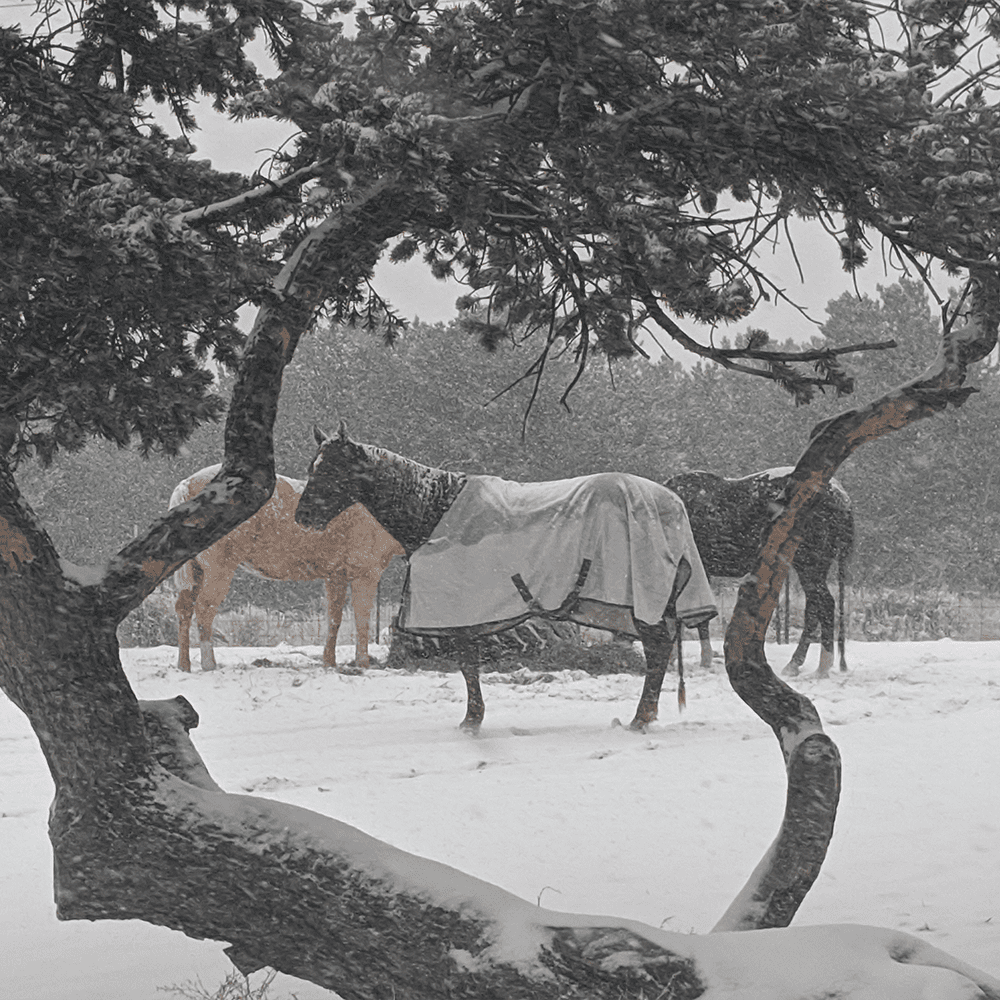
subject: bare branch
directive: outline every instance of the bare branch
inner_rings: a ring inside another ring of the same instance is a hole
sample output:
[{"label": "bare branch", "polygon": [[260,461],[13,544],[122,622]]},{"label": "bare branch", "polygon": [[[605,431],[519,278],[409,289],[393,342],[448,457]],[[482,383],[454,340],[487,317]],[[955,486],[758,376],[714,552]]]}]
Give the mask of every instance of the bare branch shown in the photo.
[{"label": "bare branch", "polygon": [[[839,354],[873,350],[883,350],[895,347],[895,341],[889,341],[836,348],[823,348],[794,352],[765,351],[754,348],[718,348],[705,345],[693,339],[662,309],[654,293],[636,271],[633,275],[639,295],[652,319],[681,346],[697,355],[716,362],[727,369],[786,384],[788,377],[770,368],[758,368],[736,363],[734,359],[757,360],[772,364],[830,359]],[[827,377],[801,375],[801,383],[824,386],[833,384]]]}]

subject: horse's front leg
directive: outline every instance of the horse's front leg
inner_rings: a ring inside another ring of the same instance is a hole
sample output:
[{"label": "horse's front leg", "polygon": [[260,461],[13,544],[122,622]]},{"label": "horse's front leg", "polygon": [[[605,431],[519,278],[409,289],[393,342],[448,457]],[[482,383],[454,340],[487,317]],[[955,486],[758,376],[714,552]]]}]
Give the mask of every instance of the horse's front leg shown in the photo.
[{"label": "horse's front leg", "polygon": [[676,632],[676,624],[672,621],[664,620],[654,627],[636,621],[637,628],[643,647],[646,663],[646,669],[644,685],[635,716],[630,725],[630,729],[644,731],[646,726],[657,718],[659,698],[665,674],[671,660]]},{"label": "horse's front leg", "polygon": [[466,683],[467,693],[467,707],[465,717],[459,727],[474,732],[478,731],[485,715],[485,706],[480,685],[480,658],[478,645],[474,639],[463,637],[457,641],[456,653],[460,668]]},{"label": "horse's front leg", "polygon": [[461,662],[460,669],[465,679],[467,690],[467,708],[465,717],[459,728],[477,732],[485,715],[485,707],[480,686],[478,662]]},{"label": "horse's front leg", "polygon": [[337,638],[342,622],[343,613],[347,595],[347,581],[345,576],[339,572],[325,579],[325,587],[327,599],[328,617],[327,637],[323,655],[324,667],[335,670],[337,666],[336,659]]}]

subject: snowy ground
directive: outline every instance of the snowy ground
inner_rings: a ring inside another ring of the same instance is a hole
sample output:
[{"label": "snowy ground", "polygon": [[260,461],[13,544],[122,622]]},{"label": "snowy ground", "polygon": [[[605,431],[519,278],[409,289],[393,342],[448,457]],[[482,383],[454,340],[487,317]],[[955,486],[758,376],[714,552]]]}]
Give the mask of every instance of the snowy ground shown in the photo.
[{"label": "snowy ground", "polygon": [[[363,677],[330,674],[314,663],[321,649],[219,649],[220,672],[181,675],[175,671],[176,648],[124,650],[125,667],[140,699],[187,696],[202,718],[192,736],[213,777],[224,787],[294,803],[334,816],[399,847],[458,867],[553,909],[624,916],[675,931],[708,932],[741,886],[778,830],[786,786],[774,736],[730,690],[723,671],[689,670],[687,711],[678,718],[669,676],[658,721],[642,736],[611,724],[631,719],[642,682],[637,676],[590,677],[579,673],[483,677],[488,714],[479,737],[457,730],[465,706],[461,675],[373,670]],[[844,787],[833,844],[823,871],[796,918],[796,924],[854,922],[906,929],[997,976],[1000,964],[1000,642],[944,642],[850,645],[850,674],[797,682],[814,700],[844,759]],[[26,718],[0,694],[0,994],[21,1000],[157,1000],[159,987],[198,980],[213,991],[231,968],[219,945],[137,922],[57,923],[54,914],[46,817],[53,786]],[[309,1000],[334,994],[279,976],[271,995]],[[768,647],[770,662],[783,665],[791,647]],[[276,665],[251,666],[261,656]],[[698,659],[692,642],[685,662]]]}]

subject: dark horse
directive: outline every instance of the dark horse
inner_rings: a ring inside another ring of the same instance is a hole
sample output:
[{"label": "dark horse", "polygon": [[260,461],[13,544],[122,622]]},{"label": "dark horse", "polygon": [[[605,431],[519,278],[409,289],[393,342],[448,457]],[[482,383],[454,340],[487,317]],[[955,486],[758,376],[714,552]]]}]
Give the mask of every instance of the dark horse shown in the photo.
[{"label": "dark horse", "polygon": [[[403,548],[408,559],[430,539],[436,527],[470,482],[474,483],[463,504],[485,480],[505,484],[493,477],[474,477],[425,466],[378,447],[351,441],[342,422],[338,434],[330,437],[315,429],[319,450],[309,470],[308,483],[298,505],[296,521],[305,527],[321,531],[331,520],[354,503],[361,503]],[[651,624],[633,614],[639,598],[631,606],[594,603],[621,622],[623,613],[628,619],[629,629],[642,640],[647,663],[644,687],[631,728],[640,730],[657,717],[659,696],[677,632],[677,601],[683,602],[685,619],[694,626],[701,617],[711,617],[716,611],[680,499],[662,487],[636,477],[622,477],[653,488],[669,507],[671,515],[683,534],[687,556],[675,560],[673,590],[654,616],[660,619]],[[507,576],[505,585],[526,614],[570,615],[588,602],[579,594],[592,561],[584,558],[576,586],[555,613],[543,611],[537,596],[532,596],[520,575]],[[463,728],[477,729],[485,715],[476,656],[462,655],[460,665],[469,694]],[[467,547],[486,537],[504,544],[505,534],[489,531],[491,510],[473,518],[459,544]],[[460,578],[446,579],[446,585],[454,585],[457,598],[479,593],[480,582],[491,576],[491,566],[472,585]],[[411,574],[416,571],[417,562],[442,543],[440,538],[431,542],[411,565]],[[468,637],[475,633],[476,625],[449,628],[450,634]],[[455,622],[453,605],[435,606],[446,621]],[[498,630],[516,623],[497,615],[491,626]],[[655,577],[661,587],[671,585],[661,572]],[[533,550],[536,562],[547,558]],[[682,677],[677,692],[682,705]],[[574,516],[563,514],[562,521],[571,522]],[[545,526],[544,532],[554,532],[556,526]],[[642,515],[652,521],[654,514],[647,511]],[[593,575],[601,576],[603,562]],[[545,487],[558,484],[523,484]],[[671,568],[657,563],[658,570]],[[605,477],[582,477],[601,481]],[[557,546],[553,558],[561,557]]]},{"label": "dark horse", "polygon": [[[741,577],[755,570],[757,550],[779,507],[792,469],[787,467],[767,470],[738,479],[727,479],[709,472],[697,471],[675,476],[664,484],[681,497],[687,508],[690,524],[706,571],[710,577]],[[801,521],[802,540],[792,562],[805,594],[804,627],[797,647],[783,673],[797,675],[819,624],[822,651],[817,676],[827,676],[833,664],[835,603],[826,583],[831,561],[838,559],[840,614],[839,654],[841,671],[847,671],[845,652],[844,595],[846,564],[853,546],[854,521],[850,499],[838,480],[832,480],[828,489],[821,494]],[[699,626],[703,661],[712,657],[707,624]]]}]

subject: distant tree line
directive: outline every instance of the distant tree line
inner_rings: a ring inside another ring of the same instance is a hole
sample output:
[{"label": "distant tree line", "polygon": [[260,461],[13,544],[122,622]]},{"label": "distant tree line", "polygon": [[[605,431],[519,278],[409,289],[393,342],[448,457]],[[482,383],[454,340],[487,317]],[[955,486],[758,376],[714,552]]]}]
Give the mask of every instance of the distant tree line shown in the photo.
[{"label": "distant tree line", "polygon": [[[433,465],[525,481],[562,478],[604,470],[628,471],[660,482],[681,471],[705,469],[735,478],[769,467],[794,464],[813,426],[851,406],[851,398],[823,398],[803,407],[769,383],[728,372],[711,362],[686,368],[669,359],[616,361],[601,375],[591,371],[572,388],[564,407],[558,399],[576,376],[576,362],[569,354],[547,358],[538,394],[533,375],[523,378],[535,361],[535,346],[503,341],[492,357],[460,324],[431,325],[416,321],[388,348],[378,336],[359,330],[318,331],[302,343],[287,374],[275,435],[278,472],[303,479],[313,452],[312,424],[332,429],[344,418],[352,435]],[[963,408],[946,412],[858,453],[837,473],[855,504],[857,540],[851,575],[855,583],[917,590],[1000,591],[1000,473],[996,459],[1000,369],[982,365],[970,381],[980,390]],[[175,483],[222,455],[220,424],[197,430],[178,460],[94,442],[76,454],[61,453],[48,469],[29,462],[18,471],[19,485],[65,553],[79,563],[101,562],[165,507]],[[933,358],[940,325],[920,285],[903,280],[880,289],[878,300],[846,293],[828,304],[820,342],[836,345],[898,338],[898,349],[849,356],[858,398],[869,399],[915,375]],[[317,588],[246,581],[233,587],[237,599],[283,604],[305,600]]]}]

